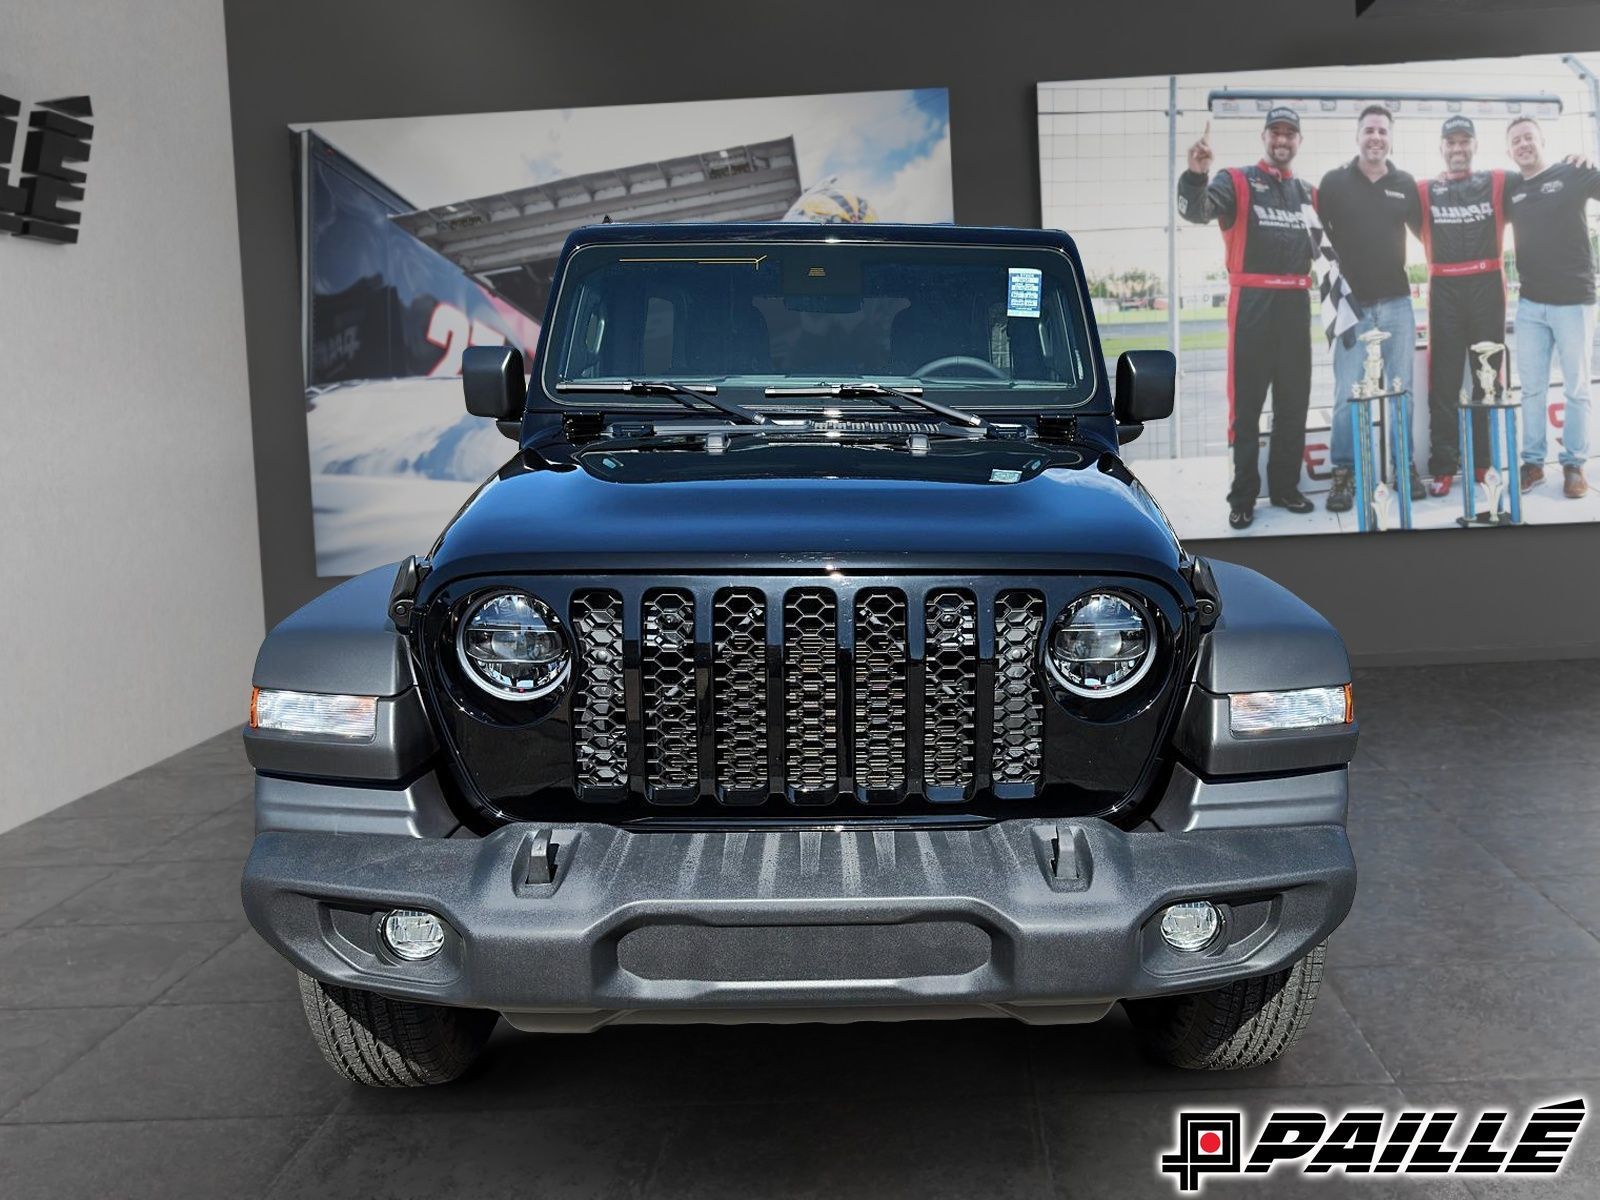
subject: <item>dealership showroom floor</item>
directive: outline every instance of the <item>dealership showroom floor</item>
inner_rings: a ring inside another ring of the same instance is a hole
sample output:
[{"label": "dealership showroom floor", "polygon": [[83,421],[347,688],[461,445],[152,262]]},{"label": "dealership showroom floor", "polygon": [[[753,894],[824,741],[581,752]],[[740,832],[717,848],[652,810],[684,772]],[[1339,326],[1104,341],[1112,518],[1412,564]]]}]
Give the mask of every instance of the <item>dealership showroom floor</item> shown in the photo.
[{"label": "dealership showroom floor", "polygon": [[[301,1015],[292,971],[247,928],[239,900],[239,872],[252,835],[250,772],[234,730],[0,836],[0,1193],[10,1200],[38,1197],[307,1196],[1122,1196],[1176,1194],[1154,1161],[1171,1146],[1175,1108],[1219,1102],[1259,1116],[1271,1107],[1487,1109],[1600,1094],[1600,674],[1591,661],[1544,664],[1380,669],[1357,673],[1361,734],[1350,815],[1361,879],[1354,912],[1332,940],[1326,982],[1308,1034],[1282,1061],[1255,1073],[1178,1073],[1143,1062],[1120,1012],[1097,1026],[1032,1028],[1004,1021],[839,1026],[619,1028],[586,1036],[531,1036],[500,1027],[484,1062],[457,1084],[420,1091],[369,1091],[338,1079],[319,1059]],[[1559,1180],[1305,1180],[1207,1184],[1208,1195],[1589,1196],[1600,1194],[1600,1138],[1587,1128]]]}]

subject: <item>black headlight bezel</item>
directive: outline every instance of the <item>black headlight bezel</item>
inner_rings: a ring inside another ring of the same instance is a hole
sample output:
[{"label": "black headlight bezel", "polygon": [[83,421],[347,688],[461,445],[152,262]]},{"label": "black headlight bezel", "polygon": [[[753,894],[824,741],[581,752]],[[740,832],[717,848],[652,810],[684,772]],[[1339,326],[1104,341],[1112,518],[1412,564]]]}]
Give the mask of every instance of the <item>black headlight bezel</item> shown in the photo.
[{"label": "black headlight bezel", "polygon": [[[1055,701],[1078,718],[1094,722],[1119,722],[1142,714],[1166,689],[1173,664],[1177,637],[1166,618],[1161,606],[1136,589],[1116,586],[1090,586],[1065,602],[1047,624],[1040,642],[1040,674]],[[1112,691],[1088,692],[1069,687],[1061,678],[1050,651],[1057,630],[1075,608],[1098,595],[1110,595],[1130,605],[1142,617],[1149,632],[1150,648],[1144,661],[1131,679]]]},{"label": "black headlight bezel", "polygon": [[[454,702],[476,719],[492,725],[523,725],[543,721],[563,704],[571,690],[577,671],[577,647],[569,629],[554,605],[528,589],[507,583],[478,587],[449,599],[442,624],[437,633],[439,674]],[[530,603],[562,641],[566,652],[565,662],[556,680],[535,694],[513,694],[497,688],[479,674],[469,663],[464,641],[470,619],[488,602],[505,595],[519,595]]]}]

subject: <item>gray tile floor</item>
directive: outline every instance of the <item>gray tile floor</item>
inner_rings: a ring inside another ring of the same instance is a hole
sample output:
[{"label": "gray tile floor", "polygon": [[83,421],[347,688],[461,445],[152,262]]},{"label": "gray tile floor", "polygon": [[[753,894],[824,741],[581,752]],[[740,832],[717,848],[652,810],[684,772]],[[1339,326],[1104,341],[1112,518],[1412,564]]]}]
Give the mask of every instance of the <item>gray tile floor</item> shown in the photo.
[{"label": "gray tile floor", "polygon": [[[247,929],[238,897],[238,874],[251,837],[250,776],[236,733],[217,738],[0,837],[0,1194],[8,1200],[73,1197],[556,1196],[1121,1197],[1176,1195],[1154,1161],[1170,1145],[1174,1107],[1217,1101],[1258,1114],[1273,1105],[1489,1107],[1600,1094],[1600,663],[1367,671],[1357,681],[1363,729],[1351,822],[1362,877],[1355,911],[1331,944],[1328,983],[1307,1038],[1278,1065],[1244,1075],[1171,1073],[1143,1062],[1120,1014],[1097,1026],[1036,1029],[1000,1022],[769,1028],[621,1028],[585,1037],[537,1038],[499,1029],[486,1064],[460,1084],[424,1092],[371,1092],[342,1082],[321,1063],[302,1024],[291,970]],[[1600,1132],[1588,1128],[1561,1180],[1332,1180],[1208,1185],[1206,1195],[1506,1196],[1600,1196]]]}]

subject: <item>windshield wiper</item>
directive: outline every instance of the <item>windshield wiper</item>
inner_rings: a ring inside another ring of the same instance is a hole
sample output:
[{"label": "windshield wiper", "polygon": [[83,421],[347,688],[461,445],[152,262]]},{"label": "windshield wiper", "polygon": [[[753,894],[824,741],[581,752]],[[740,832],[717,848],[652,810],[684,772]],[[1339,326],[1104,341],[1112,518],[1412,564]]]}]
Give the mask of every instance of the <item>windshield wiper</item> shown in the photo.
[{"label": "windshield wiper", "polygon": [[958,424],[987,432],[990,428],[989,422],[978,415],[950,407],[923,396],[921,388],[907,390],[869,381],[856,381],[847,383],[792,387],[767,387],[764,394],[769,397],[784,397],[884,398],[891,397],[901,399]]},{"label": "windshield wiper", "polygon": [[699,401],[745,424],[767,424],[769,418],[730,401],[718,398],[716,385],[710,384],[689,385],[662,380],[578,381],[560,380],[555,385],[556,392],[570,392],[669,396],[694,411],[699,411],[693,401]]}]

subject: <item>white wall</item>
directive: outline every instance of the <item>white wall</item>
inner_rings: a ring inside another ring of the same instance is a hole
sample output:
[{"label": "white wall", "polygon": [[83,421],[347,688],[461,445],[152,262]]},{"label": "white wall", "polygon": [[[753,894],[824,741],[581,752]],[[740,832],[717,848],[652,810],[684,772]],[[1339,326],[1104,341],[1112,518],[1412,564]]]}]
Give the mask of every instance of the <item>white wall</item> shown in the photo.
[{"label": "white wall", "polygon": [[79,244],[60,246],[0,235],[0,831],[229,728],[245,718],[251,662],[264,628],[246,367],[228,84],[222,1],[0,0],[0,91],[25,103],[87,92],[96,112]]}]

